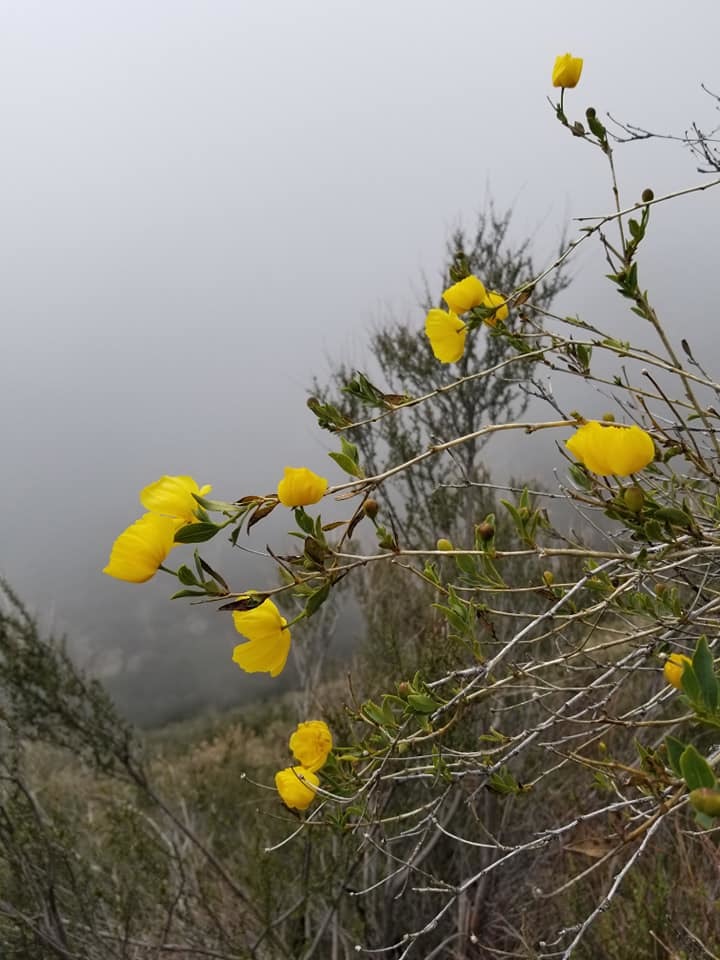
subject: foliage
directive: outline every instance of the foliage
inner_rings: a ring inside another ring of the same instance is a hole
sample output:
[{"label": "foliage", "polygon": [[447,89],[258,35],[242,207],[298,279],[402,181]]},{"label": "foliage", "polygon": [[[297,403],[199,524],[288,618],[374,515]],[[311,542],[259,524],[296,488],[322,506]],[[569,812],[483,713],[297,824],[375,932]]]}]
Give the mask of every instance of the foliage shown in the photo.
[{"label": "foliage", "polygon": [[[325,730],[309,768],[285,768],[287,739],[297,717],[266,723],[258,762],[250,757],[252,740],[241,726],[160,771],[117,717],[100,689],[77,673],[56,642],[45,640],[9,590],[2,620],[0,678],[4,684],[5,777],[0,801],[3,903],[0,909],[12,955],[109,956],[318,957],[554,957],[715,955],[719,940],[716,899],[720,682],[717,671],[720,492],[719,382],[704,371],[684,338],[677,344],[641,281],[640,259],[657,205],[709,188],[708,182],[656,198],[650,189],[623,207],[614,153],[627,128],[605,126],[594,107],[572,120],[564,96],[580,79],[582,60],[567,54],[556,63],[552,81],[561,91],[553,112],[570,144],[589,146],[607,161],[613,211],[588,219],[547,268],[537,271],[525,246],[504,245],[510,218],[485,216],[471,244],[456,234],[443,298],[450,309],[428,330],[442,361],[460,356],[450,376],[417,330],[397,323],[376,331],[370,348],[385,384],[355,370],[309,401],[320,427],[338,436],[332,458],[351,479],[331,487],[309,468],[295,468],[273,494],[210,501],[191,478],[163,478],[148,489],[181,494],[182,523],[157,565],[182,586],[175,596],[220,605],[254,646],[245,667],[279,673],[296,623],[327,616],[343,584],[359,581],[368,625],[367,641],[342,695],[323,687]],[[266,590],[236,589],[194,549],[192,562],[170,570],[167,559],[226,530],[231,544],[279,507],[290,509],[294,552],[272,551],[281,583]],[[656,348],[619,340],[587,317],[552,314],[552,299],[567,284],[562,271],[578,245],[599,242],[621,310],[655,338]],[[554,492],[493,483],[478,454],[498,433],[565,440],[564,473]],[[101,800],[88,810],[68,793],[39,799],[37,753],[42,747],[55,765],[68,753]],[[582,411],[564,409],[551,383],[582,382],[586,398]],[[552,418],[521,421],[531,395],[547,405]],[[346,513],[329,522],[321,516],[325,497],[335,497]],[[555,498],[575,515],[560,524],[550,516]],[[679,888],[697,910],[690,916],[670,896]],[[598,391],[614,408],[598,419]],[[149,516],[166,515],[153,499]],[[448,484],[448,457],[458,473]],[[245,794],[249,769],[258,779]]]}]

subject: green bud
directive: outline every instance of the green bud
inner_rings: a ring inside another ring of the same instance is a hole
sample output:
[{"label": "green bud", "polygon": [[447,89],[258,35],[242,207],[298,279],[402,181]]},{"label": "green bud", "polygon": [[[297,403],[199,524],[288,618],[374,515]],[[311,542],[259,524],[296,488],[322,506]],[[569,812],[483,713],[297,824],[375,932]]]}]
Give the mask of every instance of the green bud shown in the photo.
[{"label": "green bud", "polygon": [[689,795],[690,802],[697,811],[712,817],[720,817],[720,790],[713,788],[703,787],[694,789]]},{"label": "green bud", "polygon": [[586,117],[588,120],[595,119],[596,115],[596,111],[594,107],[588,107],[586,110]]},{"label": "green bud", "polygon": [[607,412],[602,415],[602,421],[611,423],[615,422],[615,414],[611,412]]},{"label": "green bud", "polygon": [[454,549],[453,545],[451,541],[445,538],[439,538],[436,543],[436,549],[442,551],[451,551]]},{"label": "green bud", "polygon": [[549,570],[545,570],[542,575],[544,583],[549,587],[553,585],[555,580],[554,574]]},{"label": "green bud", "polygon": [[376,500],[369,498],[363,503],[363,511],[366,516],[371,519],[375,519],[379,510],[379,506]]},{"label": "green bud", "polygon": [[625,489],[623,496],[623,501],[628,510],[634,513],[639,513],[643,508],[645,500],[645,494],[642,488],[637,485]]}]

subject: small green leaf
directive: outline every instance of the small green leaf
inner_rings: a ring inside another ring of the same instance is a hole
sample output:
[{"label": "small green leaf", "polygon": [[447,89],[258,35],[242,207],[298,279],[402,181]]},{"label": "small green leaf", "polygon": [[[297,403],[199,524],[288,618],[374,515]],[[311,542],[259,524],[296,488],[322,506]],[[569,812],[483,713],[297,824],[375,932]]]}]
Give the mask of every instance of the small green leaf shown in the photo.
[{"label": "small green leaf", "polygon": [[701,701],[701,688],[695,672],[694,667],[690,664],[686,664],[683,670],[681,678],[681,686],[682,690],[686,695],[690,701],[697,704]]},{"label": "small green leaf", "polygon": [[192,570],[187,565],[181,565],[177,571],[178,580],[185,586],[197,586],[199,584]]},{"label": "small green leaf", "polygon": [[330,583],[326,581],[319,589],[315,591],[309,596],[305,609],[305,613],[307,617],[312,616],[327,599],[330,591]]},{"label": "small green leaf", "polygon": [[665,737],[665,743],[667,751],[668,764],[677,777],[682,777],[682,771],[680,763],[681,757],[687,746],[676,738],[669,735]]},{"label": "small green leaf", "polygon": [[185,589],[178,591],[172,595],[171,599],[175,599],[187,597],[203,597],[207,596],[207,592],[188,589]]},{"label": "small green leaf", "polygon": [[680,757],[680,768],[689,791],[702,787],[715,787],[716,779],[712,769],[693,745],[688,745]]},{"label": "small green leaf", "polygon": [[715,712],[718,702],[718,681],[714,672],[714,661],[705,636],[703,635],[698,640],[695,652],[692,659],[692,667],[699,686],[702,698],[709,711]]},{"label": "small green leaf", "polygon": [[305,511],[302,506],[294,509],[295,519],[299,527],[307,534],[312,535],[314,532],[314,521]]},{"label": "small green leaf", "polygon": [[187,544],[204,542],[213,538],[223,527],[220,525],[210,522],[198,522],[183,526],[175,533],[174,542]]},{"label": "small green leaf", "polygon": [[423,693],[410,693],[407,698],[408,704],[414,712],[425,714],[433,713],[440,705],[438,701],[434,700],[431,696]]},{"label": "small green leaf", "polygon": [[355,461],[345,454],[340,452],[331,452],[327,455],[345,472],[359,479],[363,479],[365,475],[363,470]]}]

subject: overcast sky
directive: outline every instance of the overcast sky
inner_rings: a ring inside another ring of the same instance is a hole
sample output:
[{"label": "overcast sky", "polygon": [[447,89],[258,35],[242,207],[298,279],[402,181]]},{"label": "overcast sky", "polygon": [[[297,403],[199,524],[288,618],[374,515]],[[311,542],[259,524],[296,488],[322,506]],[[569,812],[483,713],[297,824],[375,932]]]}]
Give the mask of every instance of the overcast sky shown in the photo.
[{"label": "overcast sky", "polygon": [[[589,106],[661,131],[681,133],[695,118],[708,128],[719,118],[699,82],[718,89],[717,46],[720,12],[717,2],[514,2],[379,0],[232,0],[0,0],[0,396],[4,505],[0,514],[0,570],[32,604],[92,655],[108,629],[133,634],[139,606],[148,620],[166,603],[167,583],[132,588],[101,575],[112,539],[140,513],[137,491],[164,473],[190,473],[224,497],[273,490],[285,464],[307,464],[340,480],[325,453],[330,443],[303,406],[312,375],[327,372],[329,356],[361,365],[368,328],[388,313],[422,323],[421,278],[438,274],[448,233],[458,224],[470,225],[489,194],[500,208],[515,205],[515,235],[533,234],[537,263],[547,262],[571,217],[610,210],[603,158],[560,129],[547,102],[553,57],[567,50],[586,59],[581,85],[567,95],[571,119]],[[715,304],[700,289],[715,269],[720,195],[708,192],[658,210],[642,268],[672,334],[687,335],[706,353],[715,345]],[[620,181],[629,203],[648,185],[660,193],[699,181],[690,156],[677,143],[631,144],[618,153]],[[562,307],[628,332],[628,321],[591,253],[573,262],[575,281]],[[225,662],[233,639],[229,624],[226,648],[213,647],[209,655]]]}]

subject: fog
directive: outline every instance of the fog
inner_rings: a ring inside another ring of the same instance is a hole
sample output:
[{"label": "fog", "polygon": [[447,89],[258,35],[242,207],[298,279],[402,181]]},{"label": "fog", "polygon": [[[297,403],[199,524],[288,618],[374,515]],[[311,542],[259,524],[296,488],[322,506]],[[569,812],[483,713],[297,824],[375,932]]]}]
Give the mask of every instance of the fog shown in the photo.
[{"label": "fog", "polygon": [[[236,638],[230,621],[167,599],[174,585],[167,579],[136,587],[102,576],[112,539],[141,512],[136,493],[161,474],[189,473],[224,499],[273,490],[285,464],[308,464],[338,482],[342,475],[325,455],[332,442],[304,407],[308,386],[337,359],[362,366],[370,326],[389,315],[421,322],[422,277],[437,278],[450,230],[471,223],[490,196],[500,209],[514,206],[514,236],[532,236],[536,263],[549,263],[573,216],[609,212],[611,201],[603,158],[560,128],[547,101],[553,57],[568,50],[586,59],[581,85],[566,98],[572,119],[589,106],[658,131],[682,133],[694,119],[710,129],[718,117],[699,82],[720,89],[717,65],[718,4],[519,2],[270,2],[7,0],[0,4],[0,210],[0,402],[4,501],[0,516],[0,571],[50,628],[67,633],[78,660],[113,682],[123,710],[151,720],[208,703],[265,695],[271,684],[236,672],[228,657]],[[715,264],[719,194],[711,191],[658,207],[640,268],[672,336],[688,336],[696,353],[717,358],[714,311],[705,293]],[[618,152],[620,184],[629,203],[648,185],[659,194],[701,181],[690,154],[676,142],[632,143]],[[587,244],[572,261],[573,283],[559,307],[630,335],[634,319],[614,295],[598,255]],[[238,587],[270,583],[272,566],[236,553],[223,567]],[[535,472],[551,469],[553,451],[534,442],[522,449]],[[258,551],[284,528],[278,522],[247,540]],[[509,470],[510,451],[498,444],[493,461],[498,475]],[[340,638],[349,644],[357,627],[349,622]]]}]

